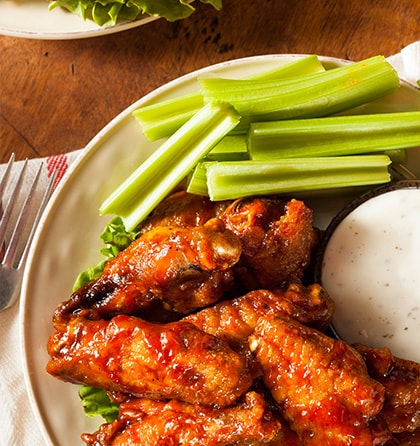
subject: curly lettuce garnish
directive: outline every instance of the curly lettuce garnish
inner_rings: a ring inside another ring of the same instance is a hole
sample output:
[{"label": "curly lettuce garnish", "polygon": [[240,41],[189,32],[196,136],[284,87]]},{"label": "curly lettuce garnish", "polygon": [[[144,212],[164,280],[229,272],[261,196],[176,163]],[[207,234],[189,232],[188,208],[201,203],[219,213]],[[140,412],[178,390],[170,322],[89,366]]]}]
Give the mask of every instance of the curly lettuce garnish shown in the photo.
[{"label": "curly lettuce garnish", "polygon": [[105,390],[86,385],[82,385],[79,390],[79,396],[83,405],[85,415],[90,417],[101,416],[109,423],[117,419],[120,404],[111,402]]},{"label": "curly lettuce garnish", "polygon": [[[79,16],[84,20],[92,20],[100,26],[113,26],[119,21],[132,21],[142,16],[161,17],[169,21],[176,21],[190,16],[195,10],[190,1],[182,0],[52,0],[49,5],[49,11],[57,7],[61,7]],[[220,10],[222,6],[222,0],[199,0],[200,2],[212,5],[216,10]]]},{"label": "curly lettuce garnish", "polygon": [[73,286],[73,291],[74,291],[100,277],[106,263],[120,252],[130,245],[132,241],[136,238],[138,234],[135,230],[131,231],[127,231],[121,217],[115,217],[108,223],[100,237],[105,246],[99,251],[106,257],[96,265],[85,270],[79,274]]}]

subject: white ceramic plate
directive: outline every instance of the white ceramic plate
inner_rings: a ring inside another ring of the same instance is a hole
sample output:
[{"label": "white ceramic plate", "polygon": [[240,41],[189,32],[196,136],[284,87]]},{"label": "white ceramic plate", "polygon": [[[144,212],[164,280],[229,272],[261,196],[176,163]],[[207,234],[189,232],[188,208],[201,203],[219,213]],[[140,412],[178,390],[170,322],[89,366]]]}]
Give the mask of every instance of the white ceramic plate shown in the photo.
[{"label": "white ceramic plate", "polygon": [[[142,133],[140,127],[130,113],[141,105],[198,89],[195,76],[212,71],[227,77],[244,77],[302,57],[298,55],[269,55],[242,59],[224,63],[195,72],[169,83],[139,100],[113,120],[92,140],[61,183],[50,202],[35,237],[24,277],[21,300],[21,328],[26,380],[31,401],[47,443],[56,446],[74,446],[81,444],[80,433],[95,431],[102,420],[85,418],[77,394],[78,386],[61,382],[45,373],[45,367],[49,358],[46,351],[47,340],[52,331],[51,316],[57,304],[69,297],[72,285],[79,272],[101,260],[99,236],[110,217],[100,217],[97,210],[105,197],[143,161],[160,143],[149,143]],[[380,109],[389,111],[396,110],[420,109],[420,92],[405,84],[398,92],[364,110],[368,111]],[[321,199],[309,203],[315,210],[315,224],[324,228],[332,217],[351,197],[344,197],[334,202]],[[420,154],[416,157],[409,153],[409,166],[420,176]],[[329,58],[321,58],[329,66],[341,65],[348,62]]]},{"label": "white ceramic plate", "polygon": [[77,39],[104,35],[122,31],[142,25],[156,19],[155,17],[143,17],[134,21],[126,22],[113,26],[101,27],[90,20],[85,21],[80,17],[61,8],[56,8],[50,12],[48,9],[49,0],[0,0],[0,34],[18,37],[35,39],[56,40],[64,40]]}]

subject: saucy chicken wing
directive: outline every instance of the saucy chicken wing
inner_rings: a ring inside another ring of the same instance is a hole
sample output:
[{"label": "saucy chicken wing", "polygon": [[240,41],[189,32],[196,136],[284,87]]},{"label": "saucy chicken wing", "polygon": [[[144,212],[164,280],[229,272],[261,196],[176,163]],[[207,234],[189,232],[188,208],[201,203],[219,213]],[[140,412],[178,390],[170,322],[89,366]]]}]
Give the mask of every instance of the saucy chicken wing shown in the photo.
[{"label": "saucy chicken wing", "polygon": [[346,343],[331,338],[314,329],[307,327],[287,317],[276,317],[272,318],[261,318],[254,332],[249,339],[250,347],[263,369],[263,381],[278,404],[284,418],[290,422],[292,429],[296,431],[303,445],[313,445],[334,446],[345,445],[360,446],[386,444],[378,442],[374,432],[370,428],[369,423],[382,409],[384,398],[384,390],[381,384],[369,377],[366,367],[360,355]]},{"label": "saucy chicken wing", "polygon": [[75,317],[67,324],[66,329],[52,334],[48,343],[48,352],[51,358],[47,365],[47,372],[63,381],[86,384],[112,391],[132,394],[136,396],[158,399],[176,399],[206,405],[217,405],[221,407],[232,404],[249,389],[254,378],[249,371],[246,358],[232,350],[226,342],[203,332],[188,322],[176,322],[168,324],[153,324],[132,316],[119,315],[110,320],[91,321]]},{"label": "saucy chicken wing", "polygon": [[268,409],[262,396],[255,392],[250,392],[245,395],[245,402],[236,406],[225,408],[213,408],[190,404],[174,400],[167,402],[163,402],[146,399],[135,399],[121,405],[118,420],[112,423],[102,425],[98,431],[91,435],[86,433],[81,437],[88,446],[172,446],[225,446],[235,444],[254,446],[268,444],[273,440],[281,437],[281,424]]},{"label": "saucy chicken wing", "polygon": [[302,278],[305,270],[309,263],[319,234],[312,226],[312,211],[301,201],[292,199],[288,202],[273,198],[248,197],[234,201],[220,216],[227,227],[241,239],[243,249],[240,264],[235,268],[240,279],[249,289],[266,288],[270,289],[278,288],[291,281]]},{"label": "saucy chicken wing", "polygon": [[413,432],[420,429],[420,364],[399,358],[393,356],[391,352],[388,348],[374,348],[359,344],[355,344],[354,347],[363,357],[367,365],[370,376],[380,382],[385,388],[385,401],[381,414],[385,419],[390,430],[395,433],[408,432]]},{"label": "saucy chicken wing", "polygon": [[142,224],[140,228],[141,233],[146,232],[157,226],[170,226],[187,227],[202,226],[209,220],[220,215],[223,211],[230,203],[230,201],[212,201],[207,197],[188,193],[182,190],[174,193],[165,198],[153,211],[149,216]]},{"label": "saucy chicken wing", "polygon": [[62,303],[57,309],[54,315],[54,327],[59,330],[74,313],[89,319],[111,318],[117,314],[137,314],[148,307],[155,301],[162,301],[165,307],[179,313],[189,313],[198,308],[204,307],[219,300],[223,293],[232,287],[234,283],[232,268],[239,260],[241,253],[241,244],[237,236],[225,229],[221,220],[214,219],[201,226],[192,228],[166,227],[159,226],[145,233],[107,263],[101,276],[95,281],[74,292],[68,301]]},{"label": "saucy chicken wing", "polygon": [[234,348],[247,342],[260,317],[278,314],[285,314],[297,320],[306,325],[314,326],[321,330],[326,330],[331,320],[333,312],[333,301],[319,284],[313,284],[306,287],[299,283],[292,283],[286,289],[273,291],[265,290],[254,290],[240,297],[218,303],[191,315],[186,316],[183,320],[188,321],[204,331],[225,340]]}]

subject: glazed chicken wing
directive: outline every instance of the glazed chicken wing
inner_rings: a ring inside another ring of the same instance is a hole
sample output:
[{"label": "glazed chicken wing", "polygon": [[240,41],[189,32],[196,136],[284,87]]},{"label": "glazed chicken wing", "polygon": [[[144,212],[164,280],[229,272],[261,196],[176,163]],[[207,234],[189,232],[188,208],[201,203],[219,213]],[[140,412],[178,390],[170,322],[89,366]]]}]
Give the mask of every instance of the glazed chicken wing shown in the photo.
[{"label": "glazed chicken wing", "polygon": [[212,202],[207,198],[181,191],[167,197],[154,211],[141,228],[142,232],[149,230],[158,225],[164,226],[169,225],[185,227],[201,225],[213,217],[218,217],[224,221],[227,228],[240,237],[243,247],[243,252],[240,268],[237,268],[239,277],[250,289],[263,288],[276,288],[291,280],[302,277],[303,273],[309,262],[318,234],[312,226],[312,211],[304,205],[303,201],[293,200],[287,201],[272,197],[248,197],[233,201]]},{"label": "glazed chicken wing", "polygon": [[337,446],[342,445],[360,446],[386,444],[378,442],[369,426],[369,421],[381,411],[384,399],[384,390],[382,385],[368,376],[367,370],[362,358],[356,351],[344,342],[330,338],[318,331],[285,317],[262,318],[249,339],[250,347],[263,369],[263,380],[277,402],[284,417],[290,422],[292,429],[296,431],[303,445]]},{"label": "glazed chicken wing", "polygon": [[331,320],[333,312],[333,301],[319,284],[313,284],[306,287],[298,283],[292,283],[286,289],[273,291],[265,290],[254,290],[240,297],[221,302],[211,307],[202,310],[194,314],[185,317],[184,320],[192,323],[199,328],[208,333],[224,339],[234,348],[247,342],[248,336],[252,333],[260,317],[265,317],[269,315],[284,314],[294,318],[304,324],[316,327],[324,331],[328,326]]},{"label": "glazed chicken wing", "polygon": [[217,405],[221,407],[232,404],[249,389],[253,380],[245,358],[231,349],[224,341],[205,333],[188,322],[176,322],[168,324],[153,324],[132,316],[119,315],[110,320],[91,321],[76,317],[69,321],[64,331],[59,331],[51,335],[48,345],[48,352],[51,358],[47,366],[47,371],[52,375],[62,380],[75,383],[83,383],[108,390],[156,399],[176,399],[206,405]]},{"label": "glazed chicken wing", "polygon": [[202,226],[209,220],[220,215],[223,211],[230,203],[230,201],[212,201],[207,197],[188,193],[182,190],[174,193],[165,198],[153,211],[140,227],[141,234],[159,226],[170,226],[187,227]]},{"label": "glazed chicken wing", "polygon": [[191,228],[167,227],[157,227],[144,234],[113,259],[108,262],[100,278],[76,291],[69,300],[61,304],[57,309],[54,316],[54,325],[57,330],[75,313],[89,319],[110,318],[118,314],[135,314],[147,308],[156,300],[162,301],[167,308],[180,313],[188,313],[197,308],[206,306],[219,300],[223,293],[232,287],[234,282],[232,268],[238,262],[241,252],[240,240],[230,231],[226,230],[221,220],[213,219],[204,226]]},{"label": "glazed chicken wing", "polygon": [[267,444],[277,438],[281,438],[281,424],[268,409],[262,396],[255,392],[250,392],[246,394],[244,403],[236,406],[221,409],[200,406],[196,404],[189,404],[174,400],[167,402],[161,402],[148,399],[138,399],[130,401],[121,405],[118,420],[112,423],[102,425],[99,431],[91,435],[85,433],[82,438],[88,446],[171,446],[220,446],[236,444],[253,446]]},{"label": "glazed chicken wing", "polygon": [[355,344],[354,346],[364,359],[367,365],[370,376],[380,382],[385,388],[385,401],[381,414],[386,421],[391,431],[395,433],[420,431],[420,364],[399,358],[393,356],[391,352],[388,348],[374,348],[359,344]]},{"label": "glazed chicken wing", "polygon": [[240,264],[236,268],[239,278],[249,289],[266,288],[270,289],[278,288],[291,281],[302,278],[306,268],[310,263],[312,252],[316,243],[318,234],[312,226],[312,212],[302,201],[294,200],[287,202],[278,199],[270,198],[251,197],[235,200],[220,216],[227,227],[241,239],[243,250]]}]

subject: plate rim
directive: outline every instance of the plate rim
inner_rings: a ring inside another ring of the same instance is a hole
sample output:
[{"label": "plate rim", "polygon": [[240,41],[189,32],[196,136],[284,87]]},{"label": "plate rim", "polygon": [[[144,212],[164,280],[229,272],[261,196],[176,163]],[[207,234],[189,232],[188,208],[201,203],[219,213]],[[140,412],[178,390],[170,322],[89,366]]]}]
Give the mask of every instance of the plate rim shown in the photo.
[{"label": "plate rim", "polygon": [[[132,29],[162,18],[158,16],[142,16],[132,21],[126,21],[110,26],[100,26],[91,20],[85,20],[73,13],[63,10],[60,14],[59,18],[64,19],[67,15],[72,20],[80,19],[80,28],[73,31],[66,31],[62,32],[52,31],[37,31],[35,28],[31,29],[24,29],[15,25],[14,22],[6,24],[0,24],[0,35],[33,40],[72,40],[96,37],[108,35]],[[51,20],[57,22],[58,18],[53,16],[53,11],[48,11],[48,3],[45,6],[45,15],[52,14]],[[3,6],[0,0],[0,16],[3,9],[11,5]],[[88,24],[89,28],[83,29],[83,24]]]}]

